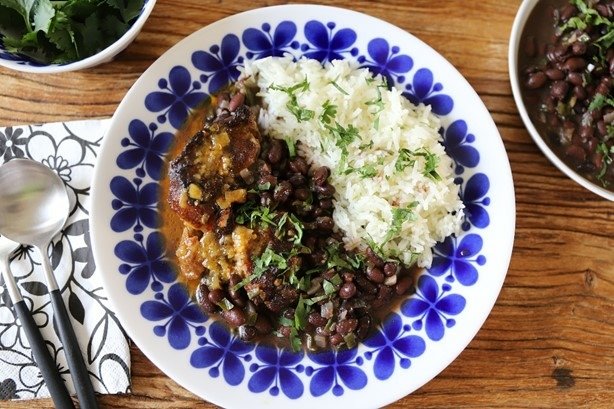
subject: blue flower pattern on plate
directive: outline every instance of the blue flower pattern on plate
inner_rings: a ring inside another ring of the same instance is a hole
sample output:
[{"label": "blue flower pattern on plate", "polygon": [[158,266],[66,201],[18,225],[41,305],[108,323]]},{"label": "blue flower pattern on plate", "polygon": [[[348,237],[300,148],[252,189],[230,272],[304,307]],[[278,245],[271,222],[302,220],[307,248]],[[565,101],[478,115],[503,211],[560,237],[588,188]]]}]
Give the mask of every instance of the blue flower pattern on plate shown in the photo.
[{"label": "blue flower pattern on plate", "polygon": [[447,128],[444,134],[444,145],[447,153],[454,161],[456,165],[455,172],[458,174],[464,173],[464,167],[473,168],[479,163],[480,158],[479,153],[476,148],[470,145],[475,141],[475,136],[469,133],[467,123],[463,120],[456,120]]},{"label": "blue flower pattern on plate", "polygon": [[416,296],[404,301],[401,307],[401,312],[408,317],[418,317],[418,320],[414,321],[412,325],[416,330],[420,330],[425,321],[426,333],[429,338],[434,341],[438,341],[443,338],[445,331],[445,327],[450,328],[456,324],[455,320],[448,317],[457,315],[465,308],[466,301],[463,296],[456,294],[452,294],[446,295],[446,292],[451,290],[450,284],[444,284],[440,290],[439,286],[433,278],[427,275],[421,275],[418,281]]},{"label": "blue flower pattern on plate", "polygon": [[383,380],[390,378],[395,370],[396,362],[395,356],[399,358],[399,366],[404,369],[408,368],[411,364],[410,358],[418,357],[424,353],[426,346],[425,342],[420,336],[414,335],[405,335],[405,333],[410,331],[409,325],[403,325],[401,317],[395,313],[391,313],[384,321],[380,329],[374,334],[363,342],[367,346],[374,349],[365,353],[365,358],[370,359],[375,355],[374,368],[374,374],[378,379]]},{"label": "blue flower pattern on plate", "polygon": [[347,28],[341,29],[333,34],[336,27],[336,23],[330,22],[325,25],[318,21],[313,20],[306,23],[304,30],[305,37],[310,44],[303,44],[301,47],[305,57],[323,62],[331,61],[345,58],[343,54],[349,53],[353,56],[357,55],[358,51],[357,47],[351,48],[356,41],[357,37],[355,30]]},{"label": "blue flower pattern on plate", "polygon": [[253,28],[249,28],[242,33],[242,40],[245,46],[250,50],[246,54],[247,59],[259,59],[273,56],[282,57],[286,51],[299,48],[299,43],[294,40],[297,32],[296,24],[289,21],[283,21],[277,26],[271,35],[271,25],[267,23],[262,24],[261,30]]},{"label": "blue flower pattern on plate", "polygon": [[249,353],[254,349],[254,345],[242,342],[239,338],[232,336],[224,325],[217,321],[212,323],[209,329],[209,338],[202,337],[198,342],[200,347],[191,354],[190,361],[191,365],[196,368],[209,368],[209,375],[214,378],[218,377],[220,373],[220,365],[222,368],[222,373],[226,382],[231,385],[238,385],[244,380],[245,374],[245,369],[241,360],[248,362],[252,359]]},{"label": "blue flower pattern on plate", "polygon": [[147,173],[153,180],[160,180],[162,176],[162,171],[164,163],[164,156],[170,147],[174,137],[170,132],[161,132],[156,135],[157,126],[154,122],[147,127],[142,121],[135,119],[130,122],[128,130],[130,137],[123,138],[121,142],[123,147],[130,147],[130,149],[124,151],[118,156],[116,161],[118,166],[122,169],[129,169],[136,168],[136,175],[141,178]]},{"label": "blue flower pattern on plate", "polygon": [[399,54],[400,50],[398,46],[390,47],[387,41],[381,38],[377,38],[370,41],[367,47],[367,51],[371,59],[370,61],[364,56],[358,57],[358,62],[375,74],[381,74],[386,80],[388,85],[391,86],[396,83],[401,85],[405,80],[405,75],[413,68],[413,59],[407,55]]},{"label": "blue flower pattern on plate", "polygon": [[152,228],[159,228],[159,219],[157,211],[157,206],[159,195],[159,187],[157,183],[149,183],[142,186],[142,181],[139,177],[133,180],[134,184],[124,177],[120,176],[116,176],[111,180],[110,187],[111,191],[116,198],[112,203],[113,210],[116,211],[111,220],[111,228],[116,232],[123,232],[133,227],[136,232],[142,231],[142,225]]},{"label": "blue flower pattern on plate", "polygon": [[303,372],[304,368],[300,363],[303,358],[303,353],[294,353],[289,350],[281,349],[269,346],[258,346],[256,349],[256,356],[262,363],[254,363],[250,365],[250,371],[254,373],[249,380],[248,387],[250,391],[257,393],[263,392],[268,389],[271,396],[277,396],[280,391],[290,399],[296,399],[303,395],[304,387],[300,379],[296,374]]},{"label": "blue flower pattern on plate", "polygon": [[182,284],[176,283],[171,286],[167,294],[166,300],[161,292],[156,294],[156,301],[147,301],[142,304],[140,309],[142,316],[151,321],[164,321],[163,323],[154,327],[154,333],[158,336],[168,336],[169,343],[174,348],[180,350],[188,347],[191,340],[191,334],[190,327],[194,327],[197,332],[203,333],[205,328],[198,324],[204,323],[206,318],[198,306],[191,301],[185,289]]},{"label": "blue flower pattern on plate", "polygon": [[126,288],[130,294],[141,294],[148,286],[152,281],[152,289],[159,292],[162,287],[162,282],[167,283],[173,282],[176,278],[176,271],[166,257],[166,252],[162,236],[159,232],[154,232],[148,236],[145,246],[142,242],[142,236],[138,235],[138,241],[126,240],[122,241],[115,246],[115,255],[124,262],[119,267],[119,272],[123,275],[127,275]]},{"label": "blue flower pattern on plate", "polygon": [[[444,116],[453,111],[454,102],[428,68],[414,69],[414,60],[397,46],[392,46],[383,38],[370,39],[365,55],[358,56],[357,33],[349,28],[338,28],[336,23],[310,20],[302,27],[306,42],[299,41],[296,23],[281,20],[277,25],[265,23],[259,28],[246,28],[239,37],[233,34],[224,35],[220,43],[191,53],[192,68],[178,65],[171,68],[167,77],[159,79],[158,90],[146,95],[144,102],[146,108],[158,116],[148,125],[140,119],[132,120],[121,143],[124,149],[115,160],[120,169],[133,170],[136,176],[131,180],[122,176],[113,177],[110,188],[116,199],[112,203],[114,212],[110,227],[117,232],[132,232],[134,240],[124,240],[115,245],[115,255],[122,261],[118,272],[126,277],[126,288],[130,294],[141,294],[150,286],[155,298],[141,304],[141,316],[152,322],[154,334],[167,339],[172,348],[180,350],[188,348],[194,335],[198,341],[190,355],[190,364],[195,368],[207,369],[210,378],[219,378],[231,386],[243,385],[252,392],[297,399],[304,395],[307,382],[309,393],[315,397],[330,394],[340,397],[347,390],[361,390],[369,382],[366,370],[369,363],[376,379],[387,380],[398,370],[407,370],[427,349],[424,336],[438,342],[456,322],[454,318],[464,310],[466,301],[462,295],[453,293],[453,285],[472,286],[479,280],[478,267],[485,264],[486,258],[481,254],[482,238],[476,234],[448,238],[435,247],[432,267],[419,277],[416,294],[402,304],[400,314],[392,313],[363,344],[361,349],[330,351],[306,355],[313,364],[305,366],[305,354],[261,344],[244,343],[219,322],[214,321],[205,329],[206,318],[197,306],[191,302],[184,287],[176,282],[176,273],[166,254],[161,233],[154,231],[144,240],[143,228],[159,229],[157,216],[158,186],[164,165],[163,159],[172,142],[173,134],[159,131],[166,123],[178,130],[192,110],[214,93],[239,77],[239,68],[246,59],[257,59],[291,53],[296,59],[302,56],[324,62],[353,56],[363,66],[386,78],[390,87],[411,81],[404,86],[404,95],[413,102],[431,105],[434,113]],[[461,196],[466,206],[466,218],[462,229],[483,228],[491,223],[485,207],[491,202],[487,196],[490,186],[487,175],[477,173],[464,183],[464,169],[476,167],[480,160],[479,151],[472,145],[476,139],[465,120],[456,120],[441,131],[444,147],[455,163],[456,183],[461,184]],[[190,72],[194,67],[201,72],[196,81]],[[157,183],[142,183],[147,175]],[[409,324],[404,317],[415,318]],[[204,83],[208,93],[201,90]]]},{"label": "blue flower pattern on plate", "polygon": [[244,58],[239,56],[240,44],[239,38],[236,35],[230,34],[223,38],[220,46],[216,45],[210,47],[209,52],[201,51],[197,51],[192,54],[192,62],[195,67],[209,75],[203,74],[200,78],[203,83],[209,82],[208,88],[211,95],[238,78],[240,74],[238,67],[243,63]]},{"label": "blue flower pattern on plate", "polygon": [[167,117],[169,122],[175,129],[179,129],[185,121],[192,110],[204,101],[207,95],[200,91],[201,85],[198,81],[192,81],[189,71],[184,66],[175,66],[170,70],[168,80],[163,78],[158,81],[158,87],[162,90],[148,94],[145,99],[145,107],[152,112],[161,112],[157,119],[161,123],[166,122]]},{"label": "blue flower pattern on plate", "polygon": [[490,188],[490,182],[487,176],[482,173],[477,173],[470,177],[460,194],[465,205],[465,216],[467,220],[462,226],[464,230],[468,230],[471,225],[480,228],[486,228],[490,223],[490,218],[485,208],[490,204],[490,198],[486,196]]},{"label": "blue flower pattern on plate", "polygon": [[477,254],[481,251],[483,245],[482,238],[476,234],[468,234],[461,239],[459,243],[457,238],[452,236],[448,237],[442,242],[438,243],[433,250],[433,261],[431,266],[428,271],[432,276],[440,276],[449,271],[446,281],[451,282],[457,281],[464,286],[470,286],[475,284],[478,280],[478,270],[474,267],[474,263],[478,265],[484,265],[486,261],[485,256]]},{"label": "blue flower pattern on plate", "polygon": [[331,390],[335,396],[340,396],[344,394],[345,390],[341,383],[351,390],[358,390],[363,388],[367,383],[367,377],[363,370],[359,368],[364,362],[362,357],[357,357],[357,348],[347,350],[322,352],[309,355],[310,360],[322,366],[315,368],[308,366],[306,370],[307,375],[313,375],[310,384],[310,391],[313,396],[320,396]]},{"label": "blue flower pattern on plate", "polygon": [[406,85],[406,91],[403,95],[407,97],[412,103],[417,104],[421,103],[431,106],[434,113],[438,115],[447,115],[453,110],[454,102],[450,96],[442,93],[443,87],[442,83],[434,83],[433,73],[428,68],[422,68],[417,70],[413,77],[412,83]]}]

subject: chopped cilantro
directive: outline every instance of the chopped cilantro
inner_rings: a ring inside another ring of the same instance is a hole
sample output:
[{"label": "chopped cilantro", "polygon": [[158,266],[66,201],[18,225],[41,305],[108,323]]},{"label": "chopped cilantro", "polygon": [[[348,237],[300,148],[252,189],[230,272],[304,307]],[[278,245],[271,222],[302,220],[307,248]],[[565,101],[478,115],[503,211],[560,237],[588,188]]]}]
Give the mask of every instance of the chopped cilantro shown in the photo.
[{"label": "chopped cilantro", "polygon": [[373,114],[375,117],[374,125],[373,126],[375,130],[379,130],[379,124],[380,114],[385,108],[384,102],[383,102],[381,93],[380,88],[387,88],[386,83],[376,86],[377,96],[374,100],[367,101],[365,104],[369,106],[375,106],[376,108]]},{"label": "chopped cilantro", "polygon": [[68,63],[91,56],[111,45],[127,31],[140,13],[145,0],[106,0],[102,1],[80,0],[55,1],[49,0],[0,0],[0,36],[7,51],[22,54],[42,63]]},{"label": "chopped cilantro", "polygon": [[392,213],[392,218],[391,225],[386,235],[385,241],[389,240],[400,232],[403,224],[407,221],[415,220],[416,217],[413,211],[417,204],[417,202],[414,202],[403,208],[393,208]]},{"label": "chopped cilantro", "polygon": [[300,296],[299,300],[295,309],[294,320],[294,327],[298,330],[302,330],[306,327],[307,321],[307,316],[310,308],[306,305],[305,300]]},{"label": "chopped cilantro", "polygon": [[252,228],[258,225],[265,226],[275,226],[276,224],[274,220],[275,214],[270,211],[272,210],[265,206],[259,206],[253,202],[248,202],[238,207],[235,220],[238,224],[247,225]]},{"label": "chopped cilantro", "polygon": [[324,280],[322,284],[322,286],[326,295],[329,295],[335,293],[337,290],[335,285],[329,281],[328,280]]},{"label": "chopped cilantro", "polygon": [[600,93],[599,93],[595,95],[588,108],[589,113],[590,112],[601,109],[607,105],[614,107],[614,98],[610,97],[609,95],[607,96]]},{"label": "chopped cilantro", "polygon": [[329,82],[332,85],[343,94],[347,96],[349,93],[339,86],[336,81],[338,78]]},{"label": "chopped cilantro", "polygon": [[293,141],[289,138],[284,138],[284,140],[287,146],[289,152],[289,156],[292,158],[296,156],[296,146]]},{"label": "chopped cilantro", "polygon": [[326,100],[322,106],[322,112],[320,115],[320,121],[324,124],[330,124],[335,117],[337,113],[337,106],[332,104],[331,104],[329,100]]},{"label": "chopped cilantro", "polygon": [[351,124],[348,124],[347,127],[343,127],[342,125],[335,121],[335,127],[328,125],[325,126],[329,131],[335,138],[335,142],[337,146],[341,149],[342,153],[342,159],[347,158],[348,154],[347,148],[356,138],[360,138],[358,131],[358,129]]},{"label": "chopped cilantro", "polygon": [[424,148],[422,148],[417,151],[412,151],[402,147],[399,151],[399,155],[395,164],[395,170],[398,172],[404,171],[407,167],[412,166],[416,163],[416,157],[422,157],[424,160],[424,164],[423,175],[431,178],[435,180],[441,180],[440,176],[437,172],[437,168],[439,164],[439,158],[433,153]]},{"label": "chopped cilantro", "polygon": [[373,177],[377,176],[378,173],[377,170],[373,164],[369,164],[359,168],[348,167],[344,172],[345,174],[356,173],[360,175],[362,179]]},{"label": "chopped cilantro", "polygon": [[596,152],[601,153],[602,155],[602,165],[600,170],[597,175],[597,179],[605,186],[607,183],[604,177],[608,167],[614,162],[614,146],[608,149],[608,147],[605,142],[601,142],[597,147]]},{"label": "chopped cilantro", "polygon": [[286,108],[295,116],[298,122],[306,121],[311,119],[315,116],[315,111],[301,107],[298,103],[297,92],[304,92],[308,90],[310,85],[306,77],[303,81],[292,86],[288,87],[277,86],[273,84],[268,88],[270,89],[280,91],[286,93],[289,98]]}]

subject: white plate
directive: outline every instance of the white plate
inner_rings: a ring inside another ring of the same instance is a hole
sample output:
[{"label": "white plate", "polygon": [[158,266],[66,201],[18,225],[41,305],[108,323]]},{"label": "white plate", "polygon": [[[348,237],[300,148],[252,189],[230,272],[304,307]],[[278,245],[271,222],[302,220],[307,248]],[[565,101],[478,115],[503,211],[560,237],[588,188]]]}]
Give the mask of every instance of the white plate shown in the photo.
[{"label": "white plate", "polygon": [[[349,405],[368,408],[384,405],[407,395],[437,375],[461,353],[486,319],[501,289],[511,256],[515,219],[514,191],[509,162],[499,134],[485,106],[464,78],[440,55],[407,32],[373,17],[342,9],[321,6],[291,5],[259,9],[229,17],[202,29],[181,41],[156,61],[133,86],[114,115],[97,164],[93,186],[92,233],[94,253],[108,296],[128,334],[155,364],[177,382],[208,401],[226,407],[287,407],[301,407]],[[457,178],[468,213],[461,236],[448,239],[435,249],[433,267],[420,275],[416,293],[407,299],[370,339],[351,351],[306,355],[238,341],[220,324],[205,318],[188,298],[166,261],[156,220],[161,162],[174,133],[190,110],[204,97],[238,75],[237,67],[246,60],[284,52],[321,59],[352,58],[382,74],[415,101],[430,104],[442,120],[444,141],[448,153],[455,161]]]}]

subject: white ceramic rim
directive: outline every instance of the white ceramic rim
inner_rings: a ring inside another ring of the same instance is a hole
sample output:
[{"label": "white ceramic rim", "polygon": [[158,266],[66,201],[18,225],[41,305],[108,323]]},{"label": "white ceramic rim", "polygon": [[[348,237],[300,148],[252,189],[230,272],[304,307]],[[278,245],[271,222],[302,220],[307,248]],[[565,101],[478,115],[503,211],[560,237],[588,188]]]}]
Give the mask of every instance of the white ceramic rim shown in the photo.
[{"label": "white ceramic rim", "polygon": [[508,67],[511,86],[515,102],[523,122],[532,138],[545,156],[562,172],[577,183],[592,192],[610,201],[614,201],[614,192],[609,191],[585,178],[577,173],[561,160],[551,149],[543,139],[532,122],[522,99],[520,87],[520,79],[518,73],[518,53],[522,32],[531,12],[539,0],[523,0],[514,20],[509,41],[508,54]]},{"label": "white ceramic rim", "polygon": [[148,0],[139,16],[132,25],[120,38],[103,50],[87,58],[63,65],[55,64],[40,66],[25,64],[19,64],[14,61],[0,59],[0,66],[19,71],[28,73],[49,74],[59,73],[79,70],[88,68],[108,62],[115,56],[125,49],[137,36],[154,8],[156,0]]},{"label": "white ceramic rim", "polygon": [[[516,215],[513,183],[509,161],[500,135],[486,107],[482,104],[470,107],[474,111],[491,119],[485,126],[497,137],[491,137],[488,142],[495,151],[505,159],[496,163],[498,174],[503,174],[504,178],[491,185],[491,196],[497,194],[499,205],[504,207],[509,211],[504,220],[497,220],[503,230],[510,233],[505,237],[497,237],[502,241],[496,244],[501,257],[493,261],[501,273],[489,278],[491,284],[487,293],[480,293],[478,310],[487,312],[481,316],[464,322],[462,331],[458,331],[454,348],[449,348],[440,343],[431,345],[432,352],[439,357],[436,365],[429,361],[426,375],[410,388],[386,389],[386,396],[371,397],[381,404],[391,403],[418,389],[435,377],[455,360],[475,336],[490,314],[502,287],[509,265],[513,247]],[[264,12],[298,11],[304,6],[322,8],[320,15],[331,15],[342,12],[347,16],[372,20],[372,22],[411,37],[422,46],[431,50],[437,63],[456,73],[458,83],[476,98],[481,101],[478,95],[465,78],[442,56],[425,43],[411,34],[387,22],[365,14],[346,9],[328,6],[297,4],[266,7],[235,14],[204,27],[185,38],[165,52],[163,56],[176,55],[178,51],[205,29],[213,30],[224,25],[228,19],[257,17]],[[185,374],[177,375],[171,364],[161,357],[159,343],[154,342],[148,343],[136,342],[144,336],[138,331],[151,329],[139,325],[135,327],[125,327],[126,332],[138,345],[141,350],[155,365],[181,385],[193,393],[214,404],[223,405],[230,403],[221,396],[225,390],[210,391],[205,395],[202,391],[202,381],[207,379],[206,375],[199,379],[191,379]],[[343,404],[351,403],[354,407],[371,407],[363,392],[349,400],[329,400],[330,396],[321,396],[315,401],[306,395],[306,399],[290,400],[278,397],[272,401],[264,394],[246,395],[256,407],[266,406],[277,407],[288,405],[297,408],[301,407],[310,408],[314,405]],[[96,260],[101,262],[109,257],[102,252],[99,243],[103,238],[98,231],[108,230],[108,220],[95,215],[106,215],[108,204],[100,200],[98,192],[108,187],[94,183],[92,187],[92,207],[91,236],[93,252]],[[128,105],[131,93],[140,94],[139,86],[146,81],[147,74],[157,69],[159,59],[150,66],[133,86],[119,106],[108,128],[105,140],[110,140],[110,135],[118,131],[120,118]],[[129,323],[135,311],[127,311],[118,307],[110,295],[109,300],[121,323]],[[94,174],[94,181],[103,180],[106,167],[96,166]],[[115,281],[105,274],[101,274],[105,289],[110,289]],[[103,144],[101,156],[106,148]],[[488,158],[482,159],[487,162],[492,160]]]}]

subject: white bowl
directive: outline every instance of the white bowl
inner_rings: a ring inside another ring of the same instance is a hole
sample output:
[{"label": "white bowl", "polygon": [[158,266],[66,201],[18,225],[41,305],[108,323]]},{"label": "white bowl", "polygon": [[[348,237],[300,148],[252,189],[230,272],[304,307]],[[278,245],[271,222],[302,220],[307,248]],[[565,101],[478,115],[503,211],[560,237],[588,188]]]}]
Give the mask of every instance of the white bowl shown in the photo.
[{"label": "white bowl", "polygon": [[524,27],[532,11],[540,0],[524,0],[520,6],[513,24],[509,42],[508,55],[508,66],[512,90],[516,105],[526,128],[534,141],[544,154],[556,167],[570,178],[585,188],[600,196],[609,200],[614,201],[614,192],[609,191],[585,178],[562,161],[550,148],[544,140],[532,122],[522,99],[520,87],[520,77],[518,73],[518,51],[520,46],[520,42]]},{"label": "white bowl", "polygon": [[49,73],[57,73],[80,70],[88,68],[109,62],[118,54],[122,51],[134,40],[141,30],[145,22],[148,18],[155,5],[156,0],[145,0],[141,13],[130,27],[120,38],[103,50],[89,57],[73,62],[65,64],[47,64],[35,62],[24,56],[8,53],[0,43],[0,65],[12,69],[23,72],[48,74]]}]

